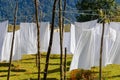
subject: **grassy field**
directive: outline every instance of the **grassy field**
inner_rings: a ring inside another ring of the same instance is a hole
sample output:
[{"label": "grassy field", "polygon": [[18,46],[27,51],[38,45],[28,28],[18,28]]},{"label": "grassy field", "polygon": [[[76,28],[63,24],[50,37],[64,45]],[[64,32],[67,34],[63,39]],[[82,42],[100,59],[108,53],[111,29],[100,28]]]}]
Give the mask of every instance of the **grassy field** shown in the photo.
[{"label": "grassy field", "polygon": [[[28,79],[33,80],[37,80],[37,68],[35,62],[35,55],[23,55],[23,56],[22,60],[18,61],[16,61],[12,62],[13,67],[12,65],[12,67],[10,80],[30,80]],[[51,55],[50,58],[50,62],[48,74],[48,80],[59,80],[59,73],[60,75],[59,70],[60,70],[59,65],[60,60],[59,59],[59,55]],[[0,63],[0,80],[6,80],[7,74],[8,64],[4,62],[2,63]],[[45,59],[46,55],[44,54],[43,53],[41,60],[41,77],[43,77],[44,66],[45,64]],[[71,55],[70,54],[67,58],[67,68],[69,68],[70,63],[71,59]],[[21,71],[14,71],[18,69]]]},{"label": "grassy field", "polygon": [[[12,62],[12,66],[10,80],[37,80],[37,68],[35,62],[35,55],[23,55],[22,60],[18,61],[14,61]],[[50,58],[50,62],[48,74],[48,79],[46,80],[59,80],[59,73],[60,75],[59,70],[60,70],[59,65],[60,62],[59,55],[51,55]],[[103,68],[103,77],[105,77],[105,80],[120,80],[120,65],[109,65]],[[7,74],[8,64],[4,62],[0,63],[0,80],[6,80],[7,76]],[[43,79],[43,74],[45,62],[45,59],[46,55],[44,54],[42,54],[41,63],[41,76]],[[73,55],[68,55],[67,58],[67,70],[68,70],[67,75],[69,78],[69,67],[71,62],[72,56]],[[95,67],[90,70],[96,72],[96,75],[98,75],[98,72],[99,68],[97,67]]]}]

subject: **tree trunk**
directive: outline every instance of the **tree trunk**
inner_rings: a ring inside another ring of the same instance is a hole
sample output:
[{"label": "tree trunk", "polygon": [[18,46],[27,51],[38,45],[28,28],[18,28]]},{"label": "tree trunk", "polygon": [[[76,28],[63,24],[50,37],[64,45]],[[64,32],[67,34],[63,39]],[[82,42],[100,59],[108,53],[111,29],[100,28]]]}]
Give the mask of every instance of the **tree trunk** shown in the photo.
[{"label": "tree trunk", "polygon": [[[64,75],[62,76],[64,76],[64,80],[66,80],[66,65],[65,67],[66,63],[65,65],[66,59],[64,56],[64,66],[63,67],[64,71]],[[64,0],[64,4],[63,11],[63,17],[66,17],[65,16],[65,12],[64,12],[66,9],[66,0]],[[64,25],[65,21],[64,23],[64,18],[63,18],[62,29],[62,37],[64,37]],[[66,47],[65,50],[66,52]],[[64,39],[63,38],[63,40],[64,40]],[[65,55],[66,57],[66,54]]]},{"label": "tree trunk", "polygon": [[16,23],[17,17],[18,4],[17,2],[16,4],[14,16],[14,21],[13,34],[12,41],[10,54],[9,65],[8,71],[7,80],[9,80],[10,76],[11,65],[13,53],[14,44],[15,32]]},{"label": "tree trunk", "polygon": [[48,67],[49,63],[49,58],[52,46],[53,40],[54,26],[55,14],[56,4],[58,0],[54,0],[53,8],[52,13],[52,22],[51,29],[50,38],[49,45],[46,58],[46,61],[44,73],[44,80],[47,80]]},{"label": "tree trunk", "polygon": [[100,56],[99,69],[99,80],[102,80],[102,56],[103,48],[103,44],[104,32],[104,27],[105,23],[103,19],[103,22],[102,32],[101,41],[100,52]]},{"label": "tree trunk", "polygon": [[41,58],[40,49],[40,29],[38,16],[38,0],[35,0],[35,9],[36,19],[37,31],[37,49],[38,61],[38,66],[37,64],[38,70],[38,80],[40,80],[40,56]]},{"label": "tree trunk", "polygon": [[[66,9],[66,0],[64,0],[64,4],[63,13],[63,17],[65,16],[65,12],[64,12]],[[62,37],[64,33],[64,18],[63,19],[62,30],[62,34],[63,32]]]},{"label": "tree trunk", "polygon": [[63,35],[62,37],[63,34],[62,29],[63,31],[62,27],[63,29],[62,24],[62,0],[59,0],[59,23],[60,37],[60,80],[63,80],[63,71],[64,73],[63,68]]}]

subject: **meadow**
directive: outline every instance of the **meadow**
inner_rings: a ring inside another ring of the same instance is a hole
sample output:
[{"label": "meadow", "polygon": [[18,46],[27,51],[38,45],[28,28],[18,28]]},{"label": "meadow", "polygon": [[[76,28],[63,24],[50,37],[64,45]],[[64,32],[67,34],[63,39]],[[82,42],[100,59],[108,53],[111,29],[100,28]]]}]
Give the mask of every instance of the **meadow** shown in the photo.
[{"label": "meadow", "polygon": [[[17,61],[13,61],[12,64],[11,73],[10,80],[37,80],[37,69],[35,61],[36,62],[35,56],[36,57],[35,55],[23,55],[22,58],[22,60]],[[47,80],[59,80],[60,78],[60,65],[59,67],[60,63],[60,56],[55,54],[51,54],[50,59],[50,61],[48,71],[48,75]],[[108,65],[105,67],[103,67],[103,74],[102,74],[105,80],[120,80],[120,65],[119,65],[111,64],[113,65]],[[6,80],[7,78],[8,63],[4,62],[1,62],[0,65],[0,80]],[[42,80],[43,80],[44,67],[45,63],[46,53],[43,53],[41,57],[41,76]],[[67,78],[71,77],[70,76],[70,73],[69,69],[72,58],[72,55],[67,55]],[[97,67],[92,67],[91,70],[93,72],[95,72],[96,76],[98,76],[99,70],[99,68]],[[96,80],[98,80],[97,78]]]}]

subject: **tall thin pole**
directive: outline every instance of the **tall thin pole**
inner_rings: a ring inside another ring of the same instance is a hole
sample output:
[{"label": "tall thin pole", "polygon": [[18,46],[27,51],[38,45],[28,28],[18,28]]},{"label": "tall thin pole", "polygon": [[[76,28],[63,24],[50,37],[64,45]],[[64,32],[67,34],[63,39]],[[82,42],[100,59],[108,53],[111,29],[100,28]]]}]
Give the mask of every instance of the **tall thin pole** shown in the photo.
[{"label": "tall thin pole", "polygon": [[103,43],[104,33],[105,21],[103,19],[103,23],[102,27],[103,25],[102,30],[101,42],[100,51],[100,59],[99,62],[100,60],[99,65],[99,80],[102,80],[102,57],[103,47]]},{"label": "tall thin pole", "polygon": [[64,61],[64,80],[66,80],[66,73],[67,69],[66,71],[67,67],[66,69],[66,64],[67,52],[67,48],[65,48],[65,52]]},{"label": "tall thin pole", "polygon": [[[64,4],[63,11],[63,17],[64,17],[65,17],[65,13],[66,7],[66,0],[64,0]],[[62,35],[64,38],[64,18],[63,19],[62,28]]]},{"label": "tall thin pole", "polygon": [[54,0],[53,8],[52,15],[52,22],[51,29],[50,38],[49,45],[46,58],[46,61],[44,73],[44,80],[47,80],[48,67],[49,63],[49,58],[52,46],[53,40],[54,26],[55,14],[56,4],[58,0]]},{"label": "tall thin pole", "polygon": [[10,54],[9,65],[8,71],[7,80],[9,80],[10,76],[11,65],[13,53],[14,44],[15,32],[16,23],[17,17],[18,5],[18,3],[16,3],[15,11],[14,16],[14,21],[13,34],[12,41]]},{"label": "tall thin pole", "polygon": [[[65,47],[65,51],[64,62],[64,66],[63,67],[64,71],[63,74],[64,72],[63,76],[64,78],[62,79],[66,80],[66,53],[67,49]],[[62,38],[65,38],[64,37],[64,22],[65,24],[64,19],[63,17],[62,29]],[[66,9],[66,0],[64,0],[64,4],[63,11],[67,10]],[[65,17],[65,12],[63,12],[63,16]],[[64,40],[65,39],[63,39],[63,40]]]},{"label": "tall thin pole", "polygon": [[63,38],[62,34],[63,36],[62,29],[62,0],[59,0],[59,23],[60,37],[60,52],[61,50],[60,55],[60,80],[63,80]]},{"label": "tall thin pole", "polygon": [[41,58],[40,51],[40,28],[39,24],[38,11],[38,4],[39,4],[38,0],[35,0],[35,12],[36,16],[35,14],[36,18],[37,30],[37,48],[38,60],[38,66],[37,64],[38,70],[38,80],[40,80],[40,56]]}]

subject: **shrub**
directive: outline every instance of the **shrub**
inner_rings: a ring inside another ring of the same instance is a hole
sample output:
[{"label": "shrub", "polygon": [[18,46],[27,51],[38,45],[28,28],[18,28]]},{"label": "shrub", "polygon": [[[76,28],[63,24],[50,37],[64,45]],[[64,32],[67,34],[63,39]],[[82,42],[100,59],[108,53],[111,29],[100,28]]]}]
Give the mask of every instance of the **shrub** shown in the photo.
[{"label": "shrub", "polygon": [[96,76],[93,72],[89,70],[85,70],[81,69],[82,70],[78,69],[74,69],[76,70],[72,70],[70,73],[70,80],[97,80],[95,79],[96,77]]}]

